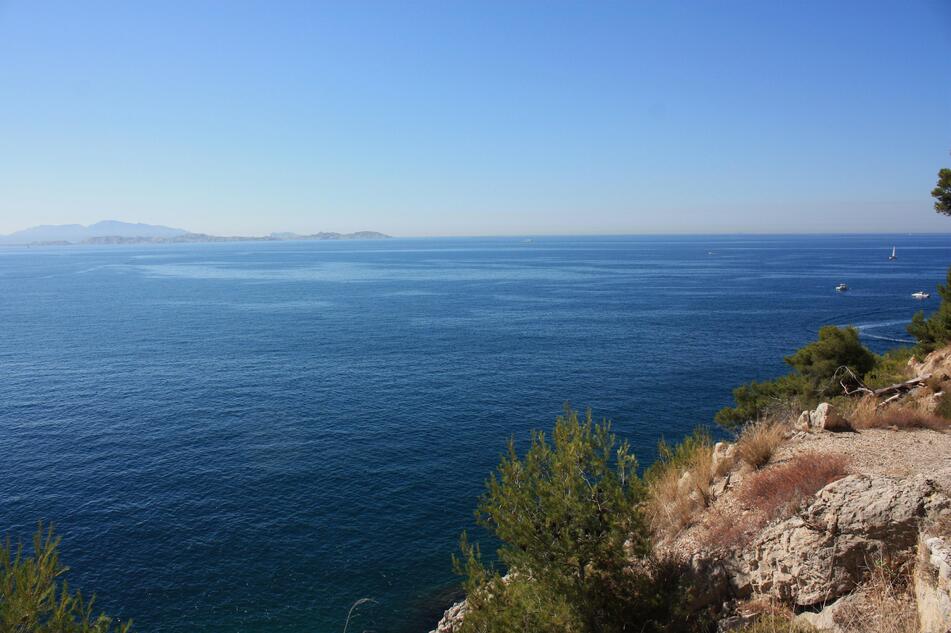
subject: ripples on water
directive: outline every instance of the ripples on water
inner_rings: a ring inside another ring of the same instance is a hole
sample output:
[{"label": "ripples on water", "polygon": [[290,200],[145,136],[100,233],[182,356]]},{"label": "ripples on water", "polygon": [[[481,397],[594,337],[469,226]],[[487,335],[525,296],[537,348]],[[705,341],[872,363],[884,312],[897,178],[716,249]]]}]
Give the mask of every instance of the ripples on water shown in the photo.
[{"label": "ripples on water", "polygon": [[[323,633],[340,630],[350,603],[371,596],[356,627],[396,633],[425,631],[453,593],[448,558],[461,529],[470,528],[474,502],[508,435],[525,438],[530,428],[549,425],[566,400],[610,418],[648,462],[659,434],[676,439],[728,403],[732,386],[784,372],[782,357],[812,338],[820,325],[855,323],[878,352],[907,338],[903,326],[922,305],[909,297],[917,289],[933,290],[951,262],[951,239],[941,236],[542,238],[526,245],[517,239],[397,240],[382,242],[220,244],[147,247],[0,249],[0,531],[28,537],[38,518],[56,522],[76,586],[98,593],[101,608],[136,619],[140,631],[182,633],[187,631]],[[898,245],[899,261],[887,262],[892,243]],[[840,280],[850,284],[849,293],[832,292]]]}]

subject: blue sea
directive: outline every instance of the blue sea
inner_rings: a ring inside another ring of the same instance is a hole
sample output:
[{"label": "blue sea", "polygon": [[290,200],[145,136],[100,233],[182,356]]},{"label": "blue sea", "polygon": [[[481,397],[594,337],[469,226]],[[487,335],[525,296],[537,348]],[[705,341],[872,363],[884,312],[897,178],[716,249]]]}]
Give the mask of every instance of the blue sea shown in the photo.
[{"label": "blue sea", "polygon": [[[820,326],[854,324],[877,352],[908,341],[904,327],[915,311],[938,305],[909,297],[916,289],[934,290],[951,264],[951,236],[851,236],[572,237],[203,244],[147,246],[0,248],[0,534],[28,539],[39,519],[56,525],[72,585],[98,595],[98,608],[136,621],[137,631],[160,633],[229,632],[340,633],[351,604],[360,599],[350,631],[425,633],[457,594],[449,559],[462,529],[472,529],[475,500],[510,435],[523,443],[531,428],[548,427],[566,402],[609,419],[648,464],[659,436],[677,439],[727,405],[734,385],[784,373],[782,357],[813,338]],[[892,244],[898,247],[898,261],[887,261]],[[839,281],[851,286],[846,294],[833,291]]]}]

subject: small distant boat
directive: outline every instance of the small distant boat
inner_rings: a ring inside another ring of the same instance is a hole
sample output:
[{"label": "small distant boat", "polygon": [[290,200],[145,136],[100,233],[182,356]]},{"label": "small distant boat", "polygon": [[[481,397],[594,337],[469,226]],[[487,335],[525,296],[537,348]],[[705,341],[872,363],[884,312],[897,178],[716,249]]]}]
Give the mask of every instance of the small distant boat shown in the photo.
[{"label": "small distant boat", "polygon": [[844,292],[848,290],[849,289],[846,283],[839,283],[834,289],[838,292]]},{"label": "small distant boat", "polygon": [[888,259],[891,260],[895,260],[897,259],[896,248],[897,247],[893,246],[892,252]]},{"label": "small distant boat", "polygon": [[930,298],[930,293],[922,291],[918,291],[911,294],[912,297],[917,300],[924,300]]}]

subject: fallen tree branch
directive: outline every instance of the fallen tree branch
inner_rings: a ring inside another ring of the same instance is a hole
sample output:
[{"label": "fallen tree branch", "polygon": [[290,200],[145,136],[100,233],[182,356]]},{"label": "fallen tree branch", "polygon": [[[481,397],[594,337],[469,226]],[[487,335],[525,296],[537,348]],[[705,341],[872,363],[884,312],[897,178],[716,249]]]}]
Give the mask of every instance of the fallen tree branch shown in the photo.
[{"label": "fallen tree branch", "polygon": [[[847,366],[839,366],[833,374],[833,380],[839,379],[839,383],[843,389],[844,395],[853,395],[857,393],[865,393],[872,394],[873,392],[867,388],[861,379]],[[844,374],[848,374],[852,381],[856,386],[850,390],[844,377],[840,378]]]},{"label": "fallen tree branch", "polygon": [[931,374],[927,374],[899,383],[877,389],[871,392],[876,397],[893,392],[904,392],[925,383],[931,376]]},{"label": "fallen tree branch", "polygon": [[845,383],[844,379],[843,381],[840,381],[840,385],[842,386],[844,395],[849,396],[859,393],[869,394],[873,394],[874,392],[866,387],[862,386],[857,387],[851,390],[849,388]]},{"label": "fallen tree branch", "polygon": [[898,399],[903,395],[901,392],[898,392],[876,405],[876,408],[881,408]]}]

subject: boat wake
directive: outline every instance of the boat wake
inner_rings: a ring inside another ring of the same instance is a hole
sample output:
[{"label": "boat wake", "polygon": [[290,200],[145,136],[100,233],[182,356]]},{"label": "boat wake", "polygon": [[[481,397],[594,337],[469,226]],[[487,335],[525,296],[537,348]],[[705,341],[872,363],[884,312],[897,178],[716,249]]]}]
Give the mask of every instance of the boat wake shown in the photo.
[{"label": "boat wake", "polygon": [[908,337],[901,337],[878,334],[874,333],[874,330],[899,326],[905,326],[909,323],[907,319],[898,319],[872,323],[858,324],[854,326],[859,332],[862,337],[869,339],[906,344],[914,344],[916,341]]}]

